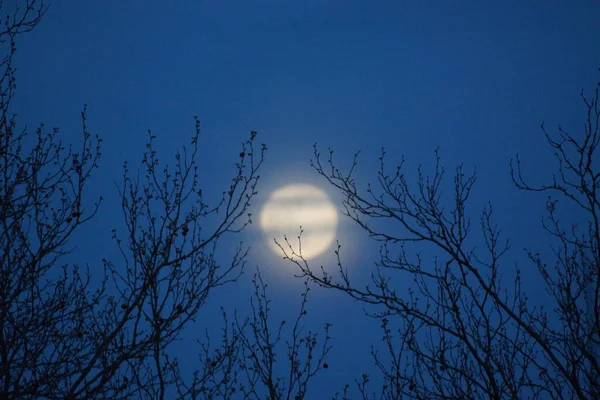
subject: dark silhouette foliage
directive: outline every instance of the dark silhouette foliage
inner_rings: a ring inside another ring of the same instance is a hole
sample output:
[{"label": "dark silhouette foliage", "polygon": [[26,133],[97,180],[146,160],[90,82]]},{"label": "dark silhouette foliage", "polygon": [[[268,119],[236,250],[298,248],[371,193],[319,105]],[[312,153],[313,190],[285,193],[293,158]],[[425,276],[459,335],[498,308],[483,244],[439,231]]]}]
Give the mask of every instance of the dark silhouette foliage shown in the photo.
[{"label": "dark silhouette foliage", "polygon": [[[600,113],[599,82],[591,96],[581,95],[585,108],[584,131],[574,135],[559,127],[557,135],[550,134],[542,124],[545,141],[555,153],[556,169],[545,184],[535,185],[525,180],[520,157],[511,162],[510,173],[518,190],[547,194],[546,213],[541,225],[553,247],[551,252],[526,251],[530,263],[511,268],[503,261],[511,243],[502,237],[499,225],[494,219],[492,204],[482,210],[477,224],[472,222],[467,204],[476,182],[475,173],[469,174],[459,164],[449,185],[437,151],[431,176],[419,166],[414,181],[410,180],[401,160],[393,169],[388,168],[388,155],[382,150],[376,185],[360,188],[353,175],[357,165],[357,153],[347,172],[338,169],[331,149],[325,161],[315,145],[312,167],[344,196],[344,213],[374,240],[383,243],[369,285],[355,282],[344,265],[339,245],[337,252],[337,274],[314,268],[292,249],[289,242],[281,247],[287,258],[296,265],[303,276],[324,287],[340,291],[361,302],[375,306],[373,316],[380,320],[386,352],[373,350],[373,359],[385,383],[378,394],[368,389],[369,375],[364,375],[356,381],[362,399],[600,399],[600,236]],[[527,283],[522,282],[521,270],[535,268],[549,296],[549,305],[527,297]],[[395,282],[413,282],[408,290],[398,290]],[[350,399],[347,386],[336,398]],[[574,206],[583,217],[578,219],[572,211]],[[474,247],[476,237],[483,246]]]},{"label": "dark silhouette foliage", "polygon": [[[41,20],[47,8],[41,0],[23,0],[6,12],[0,27],[0,109],[0,398],[18,399],[257,399],[284,400],[308,399],[310,381],[329,367],[330,324],[321,335],[305,328],[311,283],[343,292],[374,310],[371,315],[381,327],[383,348],[373,346],[372,357],[383,386],[375,388],[368,373],[356,378],[357,399],[600,399],[600,174],[598,168],[600,137],[600,82],[591,96],[581,95],[586,112],[582,134],[572,134],[560,127],[556,136],[542,127],[544,138],[556,156],[556,170],[547,183],[534,184],[525,179],[520,157],[511,162],[510,174],[518,190],[548,195],[542,227],[553,246],[551,252],[527,251],[528,262],[512,268],[505,261],[511,243],[503,237],[490,203],[472,223],[468,201],[477,179],[460,165],[448,182],[437,150],[431,175],[419,166],[414,181],[409,180],[402,160],[389,171],[387,154],[382,151],[376,185],[362,188],[354,180],[357,154],[346,173],[336,166],[332,149],[324,160],[315,144],[313,168],[344,196],[344,214],[383,246],[369,285],[357,284],[343,264],[343,253],[337,248],[337,275],[314,267],[283,243],[281,249],[306,280],[297,315],[291,319],[274,322],[267,286],[257,269],[249,318],[224,311],[220,338],[214,345],[208,333],[198,340],[198,361],[196,370],[184,372],[169,349],[187,327],[192,326],[212,291],[239,280],[249,250],[241,245],[226,260],[215,253],[220,240],[240,232],[251,222],[250,205],[255,196],[266,145],[257,145],[254,131],[237,152],[234,176],[216,203],[205,200],[198,172],[202,149],[198,117],[190,142],[177,151],[169,164],[161,162],[151,131],[139,166],[125,163],[118,189],[124,224],[111,232],[118,258],[97,260],[95,271],[67,262],[74,236],[82,225],[98,215],[103,200],[87,201],[87,189],[101,159],[101,138],[89,132],[85,106],[82,113],[81,141],[75,146],[63,144],[59,131],[40,125],[34,132],[20,126],[10,106],[16,89],[14,61],[18,36],[30,32]],[[520,271],[535,268],[550,297],[543,303],[529,297]],[[412,281],[410,291],[399,291],[394,283]],[[349,384],[334,398],[351,399]],[[577,219],[565,210],[564,203],[579,211]]]},{"label": "dark silhouette foliage", "polygon": [[40,21],[47,9],[42,1],[26,0],[7,12],[0,34],[0,41],[6,51],[0,71],[0,399],[264,399],[304,399],[309,381],[325,367],[324,359],[329,350],[329,325],[321,342],[317,334],[304,329],[309,287],[304,291],[298,315],[289,329],[290,338],[284,341],[285,322],[272,326],[266,286],[257,270],[251,316],[230,321],[223,310],[224,325],[218,345],[212,345],[209,335],[198,341],[198,363],[194,371],[183,370],[169,349],[195,321],[212,291],[239,280],[249,250],[240,244],[228,259],[217,258],[216,250],[220,241],[243,230],[251,221],[250,204],[255,197],[266,146],[256,144],[257,133],[252,131],[238,153],[233,177],[217,203],[206,201],[199,178],[199,161],[203,150],[198,117],[191,141],[176,152],[170,164],[160,162],[154,135],[150,131],[141,163],[133,168],[125,162],[118,192],[124,227],[112,229],[112,239],[118,251],[116,259],[93,260],[93,269],[70,264],[74,238],[80,227],[98,214],[103,199],[85,202],[91,176],[99,167],[102,139],[88,130],[86,106],[81,114],[82,125],[81,140],[77,146],[63,144],[58,129],[48,130],[43,124],[33,133],[19,126],[10,106],[16,88],[14,62],[17,36],[31,31]]}]

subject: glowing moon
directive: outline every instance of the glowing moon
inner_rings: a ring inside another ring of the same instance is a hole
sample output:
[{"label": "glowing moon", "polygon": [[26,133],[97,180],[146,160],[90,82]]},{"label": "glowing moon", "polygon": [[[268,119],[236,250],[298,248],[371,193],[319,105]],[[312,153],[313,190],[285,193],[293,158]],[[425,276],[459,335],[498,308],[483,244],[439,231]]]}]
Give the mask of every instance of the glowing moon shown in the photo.
[{"label": "glowing moon", "polygon": [[279,255],[282,255],[281,249],[273,242],[273,237],[285,248],[289,255],[289,248],[285,242],[284,234],[287,238],[295,252],[299,252],[297,237],[302,226],[301,254],[306,259],[314,258],[325,251],[332,243],[335,237],[338,220],[337,210],[325,192],[315,186],[307,184],[292,184],[283,187],[273,192],[261,210],[260,219],[260,227],[269,239],[270,248]]}]

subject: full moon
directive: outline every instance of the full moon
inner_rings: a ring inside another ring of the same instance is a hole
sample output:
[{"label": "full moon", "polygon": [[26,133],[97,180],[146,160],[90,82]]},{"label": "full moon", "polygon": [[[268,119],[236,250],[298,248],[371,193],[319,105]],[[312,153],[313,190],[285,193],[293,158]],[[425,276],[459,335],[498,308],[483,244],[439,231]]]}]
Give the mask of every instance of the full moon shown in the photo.
[{"label": "full moon", "polygon": [[[315,186],[308,184],[290,184],[275,191],[271,194],[261,211],[260,218],[260,227],[269,239],[269,245],[274,252],[281,255],[281,249],[274,243],[273,238],[290,254],[289,248],[284,239],[285,234],[297,255],[301,251],[302,257],[306,259],[314,258],[324,252],[332,243],[335,237],[338,220],[337,210],[325,192]],[[301,250],[297,238],[300,232],[300,227],[302,227]]]}]

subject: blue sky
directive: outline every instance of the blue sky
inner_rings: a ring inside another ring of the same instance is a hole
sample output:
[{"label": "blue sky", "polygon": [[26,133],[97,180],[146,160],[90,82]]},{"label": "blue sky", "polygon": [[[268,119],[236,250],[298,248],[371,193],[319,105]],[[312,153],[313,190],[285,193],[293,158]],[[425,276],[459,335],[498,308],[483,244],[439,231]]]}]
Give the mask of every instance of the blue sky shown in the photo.
[{"label": "blue sky", "polygon": [[[194,128],[194,114],[202,121],[204,151],[201,162],[206,191],[218,193],[228,184],[241,143],[252,129],[269,148],[255,213],[271,192],[286,183],[305,182],[319,185],[339,204],[340,197],[308,167],[315,141],[324,150],[331,146],[343,165],[358,149],[362,152],[358,178],[362,182],[374,181],[380,148],[385,147],[391,160],[406,156],[408,172],[421,163],[427,168],[434,160],[433,150],[438,146],[448,173],[460,162],[469,170],[477,166],[478,181],[471,205],[473,219],[485,202],[492,201],[505,233],[512,238],[513,248],[508,257],[511,262],[524,261],[524,247],[548,250],[539,225],[545,199],[518,192],[511,183],[508,166],[510,158],[520,152],[532,180],[548,176],[552,154],[544,144],[539,125],[544,120],[551,131],[560,123],[573,133],[582,128],[584,111],[578,97],[581,89],[591,89],[600,76],[600,1],[273,1],[107,1],[97,2],[53,2],[41,24],[17,44],[18,90],[14,105],[21,122],[33,127],[41,122],[60,128],[65,141],[78,141],[82,104],[88,104],[88,127],[103,138],[103,156],[89,193],[91,200],[101,194],[106,200],[97,219],[83,229],[76,261],[93,265],[111,252],[110,230],[121,223],[114,181],[119,180],[123,161],[137,162],[141,158],[148,128],[157,136],[164,159],[189,140]],[[315,291],[312,303],[311,324],[333,323],[332,367],[314,385],[315,393],[332,394],[361,373],[368,370],[369,342],[379,340],[378,324],[363,317],[362,307],[339,294]],[[256,223],[239,237],[252,246],[247,275],[237,285],[215,294],[202,319],[201,329],[220,323],[219,304],[244,309],[250,294],[248,277],[257,264],[265,272],[281,315],[298,306],[301,284],[281,275],[292,275],[291,267],[269,251]],[[369,277],[378,248],[348,221],[342,220],[337,235],[347,252],[347,264],[360,279]],[[535,282],[525,280],[529,290],[536,292]]]}]

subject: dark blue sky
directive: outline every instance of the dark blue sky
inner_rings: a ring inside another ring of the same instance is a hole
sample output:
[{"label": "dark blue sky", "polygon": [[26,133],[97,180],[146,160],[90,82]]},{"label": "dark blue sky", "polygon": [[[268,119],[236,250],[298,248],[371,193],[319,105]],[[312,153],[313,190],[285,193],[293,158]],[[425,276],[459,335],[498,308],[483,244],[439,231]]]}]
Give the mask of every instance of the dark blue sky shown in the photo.
[{"label": "dark blue sky", "polygon": [[[166,159],[175,148],[187,143],[194,130],[194,114],[202,120],[204,152],[201,162],[206,191],[220,193],[228,183],[242,141],[255,129],[269,148],[255,214],[270,192],[287,183],[306,182],[319,185],[339,204],[339,197],[309,168],[313,143],[334,148],[339,160],[347,166],[354,151],[362,150],[359,181],[374,181],[380,148],[385,146],[391,161],[405,154],[410,172],[420,163],[431,167],[437,146],[450,173],[457,163],[464,163],[468,171],[477,166],[478,182],[470,207],[474,220],[484,203],[491,200],[505,233],[513,239],[509,262],[524,261],[523,247],[547,250],[539,225],[545,199],[515,191],[509,176],[508,161],[519,152],[532,179],[541,179],[549,169],[552,153],[545,147],[539,126],[543,120],[552,131],[559,123],[574,133],[583,126],[584,111],[578,96],[581,88],[590,89],[600,76],[600,1],[275,1],[109,1],[95,2],[53,2],[41,24],[32,33],[22,37],[17,55],[18,87],[15,110],[31,128],[41,122],[60,127],[66,141],[77,141],[83,104],[89,104],[88,123],[91,131],[100,135],[104,144],[100,170],[93,178],[90,199],[102,194],[106,200],[97,219],[83,229],[77,262],[98,265],[101,258],[111,254],[110,230],[122,224],[114,182],[119,179],[123,161],[137,162],[141,157],[147,129],[151,128]],[[377,323],[363,318],[361,306],[337,294],[316,292],[311,306],[312,322],[319,327],[325,320],[333,323],[332,367],[315,382],[314,392],[329,396],[363,371],[368,371],[369,343],[380,340]],[[284,277],[294,272],[268,249],[256,223],[239,238],[253,246],[246,278],[214,295],[199,324],[199,330],[220,323],[217,305],[244,308],[250,295],[248,278],[256,264],[266,273],[278,311],[297,307],[301,286]],[[342,220],[337,234],[347,252],[346,264],[360,277],[368,277],[378,250],[348,221]],[[176,354],[185,359],[190,350]],[[535,282],[526,282],[535,293]]]}]

